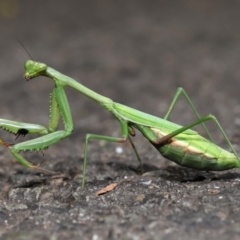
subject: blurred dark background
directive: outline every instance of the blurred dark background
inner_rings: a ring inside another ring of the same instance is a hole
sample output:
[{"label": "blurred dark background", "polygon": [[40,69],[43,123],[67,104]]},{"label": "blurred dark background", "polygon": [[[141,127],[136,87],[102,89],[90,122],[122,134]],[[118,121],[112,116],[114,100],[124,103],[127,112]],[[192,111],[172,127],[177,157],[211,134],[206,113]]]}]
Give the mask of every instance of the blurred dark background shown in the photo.
[{"label": "blurred dark background", "polygon": [[[17,40],[21,41],[28,50],[34,60],[41,61],[74,78],[114,100],[151,113],[160,116],[165,112],[169,102],[178,86],[184,87],[191,96],[202,102],[202,112],[232,117],[235,112],[239,113],[239,108],[235,105],[238,101],[239,58],[239,24],[239,1],[189,1],[127,1],[16,1],[12,0],[6,1],[0,0],[0,6],[1,60],[0,64],[1,78],[1,88],[7,90],[0,97],[2,103],[0,109],[4,117],[11,118],[22,117],[7,108],[17,104],[19,111],[24,106],[29,107],[28,116],[30,121],[35,121],[34,107],[37,101],[47,104],[48,98],[43,90],[50,88],[49,80],[38,80],[33,84],[25,84],[21,78],[23,71],[23,65],[28,55]],[[73,90],[70,97],[74,102],[78,101],[77,106],[72,105],[74,112],[84,104],[85,99]],[[6,94],[11,94],[11,101],[5,104]],[[229,99],[228,106],[229,112],[221,106]],[[188,117],[180,123],[185,124]],[[95,103],[89,107],[95,109]],[[188,114],[184,108],[183,113]]]}]

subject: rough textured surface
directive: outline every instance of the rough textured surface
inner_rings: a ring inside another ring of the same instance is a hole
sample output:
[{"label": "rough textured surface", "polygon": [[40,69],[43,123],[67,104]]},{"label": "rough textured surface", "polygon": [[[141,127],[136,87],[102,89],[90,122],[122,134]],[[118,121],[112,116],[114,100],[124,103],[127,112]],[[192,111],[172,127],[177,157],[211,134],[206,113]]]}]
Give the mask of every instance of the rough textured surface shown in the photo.
[{"label": "rough textured surface", "polygon": [[[44,62],[56,69],[76,79],[90,88],[116,101],[157,116],[163,116],[178,86],[184,87],[202,115],[211,113],[217,116],[239,153],[239,141],[240,109],[239,105],[240,73],[239,69],[240,57],[240,3],[236,1],[217,0],[207,1],[139,1],[26,1],[12,1],[0,1],[0,57],[0,108],[1,118],[44,124],[48,123],[49,94],[53,85],[49,79],[39,78],[26,83],[22,78],[25,57],[20,53],[24,51],[15,40],[20,38],[35,60]],[[75,130],[71,137],[50,147],[43,158],[41,154],[31,153],[24,154],[28,160],[36,164],[43,161],[42,167],[63,173],[57,177],[27,169],[16,162],[7,149],[1,147],[0,192],[0,227],[1,239],[80,239],[133,239],[239,239],[240,213],[240,174],[238,170],[207,174],[176,166],[170,161],[164,160],[139,133],[135,141],[148,173],[142,176],[137,174],[136,168],[138,164],[129,144],[124,145],[94,141],[90,143],[88,160],[86,186],[81,193],[80,188],[84,137],[86,133],[95,133],[116,136],[120,134],[119,124],[103,109],[93,102],[72,89],[67,89],[75,126]],[[172,114],[171,120],[181,124],[189,123],[195,118],[186,102],[181,100]],[[208,126],[217,143],[224,147],[228,146],[215,126],[211,122]],[[96,192],[107,185],[116,181],[120,183],[114,190],[101,196],[95,196]],[[10,142],[14,142],[14,137],[1,130],[0,136]],[[117,147],[123,147],[123,153],[117,153]],[[199,133],[204,133],[202,129],[198,127]],[[160,172],[150,172],[154,169]]]}]

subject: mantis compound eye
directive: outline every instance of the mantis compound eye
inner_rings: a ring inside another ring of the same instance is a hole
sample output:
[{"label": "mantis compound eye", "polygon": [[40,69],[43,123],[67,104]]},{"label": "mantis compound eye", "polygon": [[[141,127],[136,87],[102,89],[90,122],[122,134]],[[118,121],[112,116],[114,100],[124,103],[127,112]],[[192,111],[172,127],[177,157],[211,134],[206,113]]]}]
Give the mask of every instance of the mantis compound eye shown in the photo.
[{"label": "mantis compound eye", "polygon": [[43,75],[47,68],[47,65],[43,63],[32,61],[34,60],[30,60],[26,61],[24,65],[25,69],[24,79],[29,80],[36,77]]}]

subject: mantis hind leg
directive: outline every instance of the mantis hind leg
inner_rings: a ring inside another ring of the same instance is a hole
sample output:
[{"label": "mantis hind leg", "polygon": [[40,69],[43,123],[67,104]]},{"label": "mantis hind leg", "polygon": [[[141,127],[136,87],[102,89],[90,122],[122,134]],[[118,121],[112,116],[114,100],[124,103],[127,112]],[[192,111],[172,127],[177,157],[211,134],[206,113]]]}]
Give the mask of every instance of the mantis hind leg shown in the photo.
[{"label": "mantis hind leg", "polygon": [[200,117],[198,120],[191,123],[178,129],[167,135],[159,139],[152,141],[155,144],[163,144],[165,143],[175,136],[197,125],[202,124],[207,121],[212,120],[215,122],[221,133],[228,144],[230,148],[236,157],[239,161],[240,163],[240,159],[236,151],[230,141],[222,127],[215,116],[214,116],[210,114],[203,117]]},{"label": "mantis hind leg", "polygon": [[[201,117],[197,110],[196,109],[190,98],[186,92],[183,88],[179,87],[176,92],[170,105],[167,112],[164,116],[164,119],[168,119],[178,99],[181,94],[185,97],[190,106],[197,117],[199,119],[201,119]],[[203,121],[201,123],[207,135],[212,142],[213,142],[213,139],[206,126]]]},{"label": "mantis hind leg", "polygon": [[164,119],[168,119],[180,95],[183,94],[190,106],[194,112],[198,119],[198,120],[194,122],[189,124],[182,128],[164,137],[159,140],[160,142],[164,142],[164,138],[166,139],[170,139],[171,137],[169,136],[173,135],[172,137],[192,127],[197,125],[202,124],[203,127],[206,133],[211,141],[214,142],[212,137],[207,128],[204,122],[209,120],[213,120],[216,124],[221,133],[228,144],[230,148],[240,162],[240,159],[229,139],[218,121],[216,117],[210,114],[202,118],[196,109],[190,98],[186,92],[183,88],[179,87],[176,92],[170,105],[167,112],[164,117]]}]

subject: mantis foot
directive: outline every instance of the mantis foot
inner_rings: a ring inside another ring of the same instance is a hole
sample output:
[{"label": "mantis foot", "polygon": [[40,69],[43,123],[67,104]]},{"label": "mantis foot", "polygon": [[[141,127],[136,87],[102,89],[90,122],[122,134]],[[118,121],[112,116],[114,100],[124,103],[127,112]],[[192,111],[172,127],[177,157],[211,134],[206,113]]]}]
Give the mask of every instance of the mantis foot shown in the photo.
[{"label": "mantis foot", "polygon": [[2,144],[4,146],[9,148],[10,147],[14,145],[15,144],[10,144],[5,142],[4,140],[0,138],[0,144]]},{"label": "mantis foot", "polygon": [[51,171],[40,167],[40,166],[42,162],[38,163],[40,164],[30,166],[30,168],[31,168],[43,171],[54,175],[60,174],[57,172]]}]

